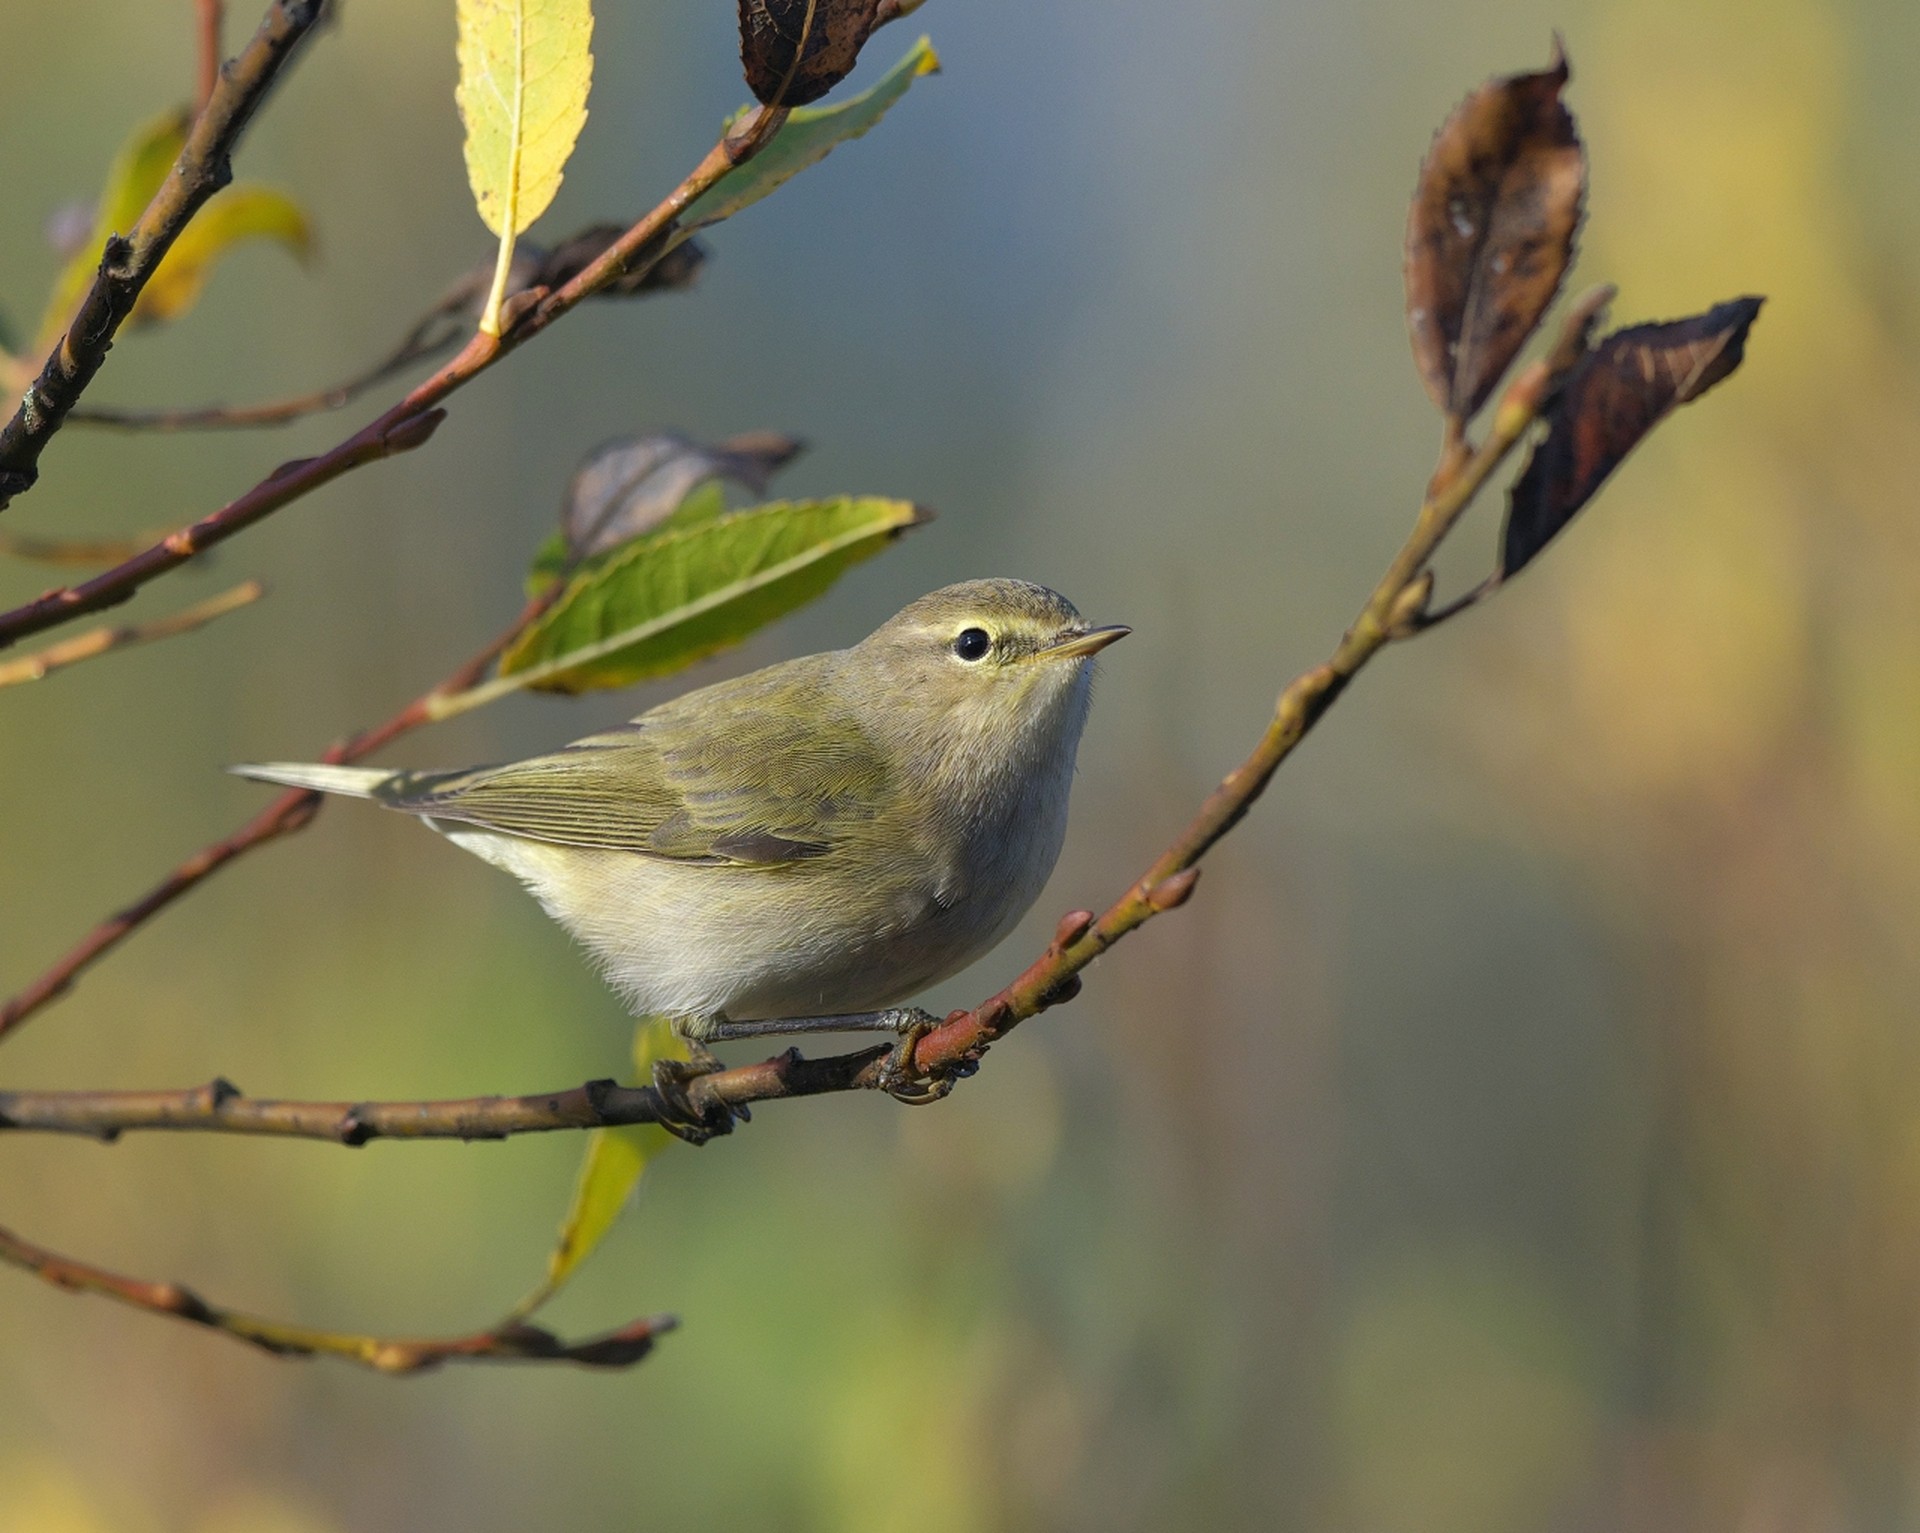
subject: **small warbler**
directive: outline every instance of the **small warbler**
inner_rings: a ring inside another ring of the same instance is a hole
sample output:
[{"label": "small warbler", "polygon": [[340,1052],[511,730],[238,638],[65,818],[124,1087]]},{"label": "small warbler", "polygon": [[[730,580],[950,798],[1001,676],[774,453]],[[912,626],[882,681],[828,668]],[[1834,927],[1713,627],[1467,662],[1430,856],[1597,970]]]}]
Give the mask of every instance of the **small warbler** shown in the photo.
[{"label": "small warbler", "polygon": [[1093,655],[1130,631],[1124,626],[1090,627],[1058,593],[1025,581],[994,579],[955,584],[917,600],[855,647],[791,660],[675,698],[626,724],[519,763],[455,771],[404,771],[277,763],[232,768],[256,780],[371,799],[420,818],[451,841],[519,877],[546,909],[586,947],[638,1015],[667,1015],[704,1058],[706,1042],[772,1034],[869,1029],[914,1033],[931,1019],[898,1003],[961,969],[1001,941],[1041,893],[1063,843],[1075,756],[1089,707]]}]

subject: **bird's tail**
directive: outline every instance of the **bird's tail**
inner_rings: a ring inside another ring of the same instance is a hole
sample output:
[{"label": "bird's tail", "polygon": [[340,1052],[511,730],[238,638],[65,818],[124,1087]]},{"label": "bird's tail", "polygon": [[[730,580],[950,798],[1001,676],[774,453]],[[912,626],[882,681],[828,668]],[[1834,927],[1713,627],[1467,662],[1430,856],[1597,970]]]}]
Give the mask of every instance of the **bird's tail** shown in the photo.
[{"label": "bird's tail", "polygon": [[326,765],[325,764],[275,763],[233,765],[228,770],[237,775],[258,781],[365,799],[376,797],[378,789],[396,774],[388,770]]}]

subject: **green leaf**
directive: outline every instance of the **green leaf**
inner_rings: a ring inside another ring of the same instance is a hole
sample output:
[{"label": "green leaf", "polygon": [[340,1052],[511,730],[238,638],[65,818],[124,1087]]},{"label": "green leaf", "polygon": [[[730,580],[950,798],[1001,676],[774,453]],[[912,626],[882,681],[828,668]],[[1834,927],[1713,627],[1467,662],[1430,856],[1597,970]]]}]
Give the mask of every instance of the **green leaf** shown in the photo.
[{"label": "green leaf", "polygon": [[237,185],[221,191],[204,206],[182,232],[147,283],[129,319],[135,323],[162,323],[183,316],[197,301],[216,262],[230,249],[250,239],[267,239],[283,245],[304,261],[312,249],[312,232],[302,209],[286,194],[265,186]]},{"label": "green leaf", "polygon": [[466,130],[465,162],[480,218],[501,240],[494,285],[481,321],[482,329],[496,335],[515,239],[551,204],[586,117],[593,66],[591,0],[457,0],[457,104]]},{"label": "green leaf", "polygon": [[73,316],[92,281],[108,237],[130,232],[173,166],[185,142],[191,114],[181,107],[137,127],[122,144],[109,168],[91,233],[63,268],[53,287],[39,330],[36,351],[44,353],[56,343]]},{"label": "green leaf", "polygon": [[[546,1278],[513,1309],[513,1318],[525,1318],[554,1296],[605,1237],[629,1203],[650,1161],[675,1138],[656,1124],[591,1130],[570,1206],[549,1259]],[[634,1037],[633,1052],[637,1083],[649,1082],[655,1060],[687,1058],[686,1045],[674,1034],[666,1017],[640,1020]]]},{"label": "green leaf", "polygon": [[687,234],[729,217],[765,197],[796,174],[823,159],[836,146],[867,133],[907,91],[915,79],[939,71],[939,60],[929,39],[923,36],[900,62],[869,90],[833,106],[795,108],[769,144],[750,160],[730,172],[692,204],[680,222]]},{"label": "green leaf", "polygon": [[767,504],[694,526],[668,528],[640,538],[584,565],[550,611],[502,655],[496,680],[435,704],[435,717],[461,712],[523,687],[568,692],[615,687],[674,671],[728,646],[821,594],[848,568],[882,549],[906,529],[931,518],[911,502],[874,498],[843,499]]}]

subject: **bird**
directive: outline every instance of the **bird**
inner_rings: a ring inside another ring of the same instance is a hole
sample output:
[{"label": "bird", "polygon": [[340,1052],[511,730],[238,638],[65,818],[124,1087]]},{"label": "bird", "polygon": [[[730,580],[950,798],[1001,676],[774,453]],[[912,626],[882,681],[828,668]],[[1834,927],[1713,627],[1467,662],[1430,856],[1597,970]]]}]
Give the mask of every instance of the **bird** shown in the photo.
[{"label": "bird", "polygon": [[276,762],[231,767],[248,779],[369,800],[417,818],[458,846],[514,875],[583,947],[636,1016],[664,1016],[711,1069],[710,1044],[752,1037],[863,1030],[922,1033],[933,1019],[902,1003],[983,956],[1009,933],[1043,891],[1064,842],[1077,751],[1089,710],[1095,656],[1131,629],[1089,625],[1063,596],[1039,584],[1006,578],[965,581],[922,596],[853,647],[796,658],[683,694],[620,725],[527,760],[460,770],[414,771]]}]

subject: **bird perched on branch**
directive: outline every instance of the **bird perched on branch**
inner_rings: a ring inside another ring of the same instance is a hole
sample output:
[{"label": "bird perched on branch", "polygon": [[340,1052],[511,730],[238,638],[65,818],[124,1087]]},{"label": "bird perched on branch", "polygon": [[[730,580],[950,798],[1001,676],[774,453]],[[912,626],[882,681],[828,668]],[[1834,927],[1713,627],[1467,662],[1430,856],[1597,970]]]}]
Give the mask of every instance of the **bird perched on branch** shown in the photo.
[{"label": "bird perched on branch", "polygon": [[899,1003],[966,966],[1001,941],[1040,894],[1063,843],[1076,751],[1088,713],[1094,655],[1130,630],[1087,625],[1066,599],[1037,584],[996,578],[953,585],[917,600],[853,648],[799,658],[683,695],[615,728],[526,761],[459,771],[404,771],[277,763],[232,768],[258,780],[373,800],[417,817],[458,845],[514,874],[590,952],[638,1015],[667,1015],[707,1061],[706,1043],[755,1036],[866,1029],[914,1033],[933,1019]]}]

